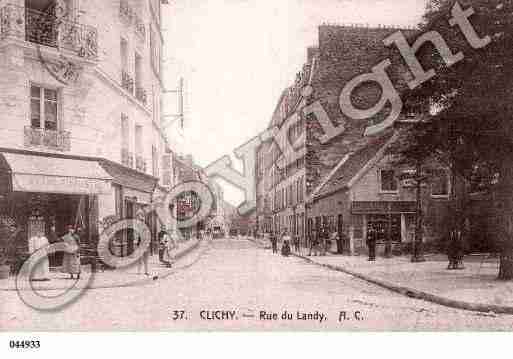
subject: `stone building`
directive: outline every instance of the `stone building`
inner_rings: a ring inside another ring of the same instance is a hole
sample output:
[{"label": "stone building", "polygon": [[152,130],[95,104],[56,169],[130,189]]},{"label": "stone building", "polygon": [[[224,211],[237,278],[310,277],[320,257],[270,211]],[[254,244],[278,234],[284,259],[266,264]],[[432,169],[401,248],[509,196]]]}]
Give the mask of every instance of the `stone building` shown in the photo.
[{"label": "stone building", "polygon": [[[154,214],[143,211],[158,198],[162,199],[172,184],[172,157],[161,123],[160,111],[163,91],[161,57],[163,42],[161,27],[161,0],[0,0],[0,33],[0,136],[2,142],[0,154],[2,184],[0,202],[1,215],[13,217],[22,231],[20,243],[40,230],[51,238],[61,235],[69,224],[82,228],[84,245],[93,247],[102,226],[120,218],[132,218],[144,216],[154,235],[159,222],[170,225],[172,218],[168,210]],[[132,252],[134,245],[134,234],[127,230],[113,242],[113,251],[122,254]]]},{"label": "stone building", "polygon": [[[300,155],[297,161],[287,167],[279,166],[285,146],[274,139],[263,144],[257,153],[257,215],[260,229],[274,230],[289,229],[301,238],[303,245],[308,245],[314,229],[319,230],[325,227],[345,233],[350,240],[346,245],[346,251],[354,253],[359,249],[364,249],[367,227],[375,228],[384,234],[383,242],[391,240],[396,244],[411,239],[411,227],[415,212],[414,192],[397,179],[401,172],[392,168],[387,157],[383,155],[386,146],[392,138],[394,130],[384,125],[384,121],[392,111],[389,103],[381,111],[365,120],[354,120],[341,111],[340,98],[343,89],[349,82],[359,75],[371,72],[372,68],[384,60],[389,59],[392,65],[386,71],[398,92],[403,91],[410,76],[398,51],[384,45],[383,40],[400,29],[389,27],[377,27],[322,25],[319,29],[319,46],[307,49],[307,60],[294,85],[284,91],[268,129],[277,127],[283,130]],[[437,182],[443,194],[431,196],[426,188],[425,195],[429,200],[428,220],[435,228],[443,219],[448,199],[446,174],[441,172],[441,177]],[[378,83],[365,82],[354,89],[351,98],[354,107],[364,109],[373,107],[380,99],[382,92]],[[326,128],[331,126],[340,129],[335,136],[327,136]],[[406,37],[415,35],[415,30],[401,30]],[[319,113],[324,112],[327,121],[323,123]],[[312,110],[316,104],[317,111]]]}]

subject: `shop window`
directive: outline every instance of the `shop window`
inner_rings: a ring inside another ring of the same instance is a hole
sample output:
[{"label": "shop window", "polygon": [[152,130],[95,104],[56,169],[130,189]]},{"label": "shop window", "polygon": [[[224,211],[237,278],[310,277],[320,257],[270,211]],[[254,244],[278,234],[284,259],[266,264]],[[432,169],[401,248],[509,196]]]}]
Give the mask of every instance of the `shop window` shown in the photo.
[{"label": "shop window", "polygon": [[384,192],[397,192],[398,190],[398,184],[397,179],[395,175],[395,171],[393,170],[381,170],[380,173],[380,177],[381,191]]},{"label": "shop window", "polygon": [[431,195],[434,197],[445,197],[449,196],[450,180],[447,171],[443,170],[439,170],[432,176],[431,183]]},{"label": "shop window", "polygon": [[58,127],[58,90],[31,85],[31,128],[41,128],[46,130],[57,131]]}]

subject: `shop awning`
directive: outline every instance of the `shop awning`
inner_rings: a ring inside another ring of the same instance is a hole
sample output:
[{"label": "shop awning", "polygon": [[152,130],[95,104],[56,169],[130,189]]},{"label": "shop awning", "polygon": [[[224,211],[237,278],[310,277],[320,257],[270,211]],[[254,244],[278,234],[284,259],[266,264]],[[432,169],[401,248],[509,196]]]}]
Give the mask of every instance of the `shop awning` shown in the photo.
[{"label": "shop awning", "polygon": [[0,154],[1,159],[0,164],[1,171],[10,173],[11,190],[15,192],[32,192],[51,193],[74,194],[98,194],[109,193],[111,189],[111,176],[95,161],[37,155],[4,152]]},{"label": "shop awning", "polygon": [[[138,198],[138,203],[141,198],[145,198],[142,203],[151,203],[151,195],[154,191],[158,183],[158,178],[152,176],[126,167],[114,162],[106,160],[101,160],[100,163],[102,167],[112,178],[112,183],[122,186],[127,196],[134,196]],[[132,192],[128,189],[134,190]]]}]

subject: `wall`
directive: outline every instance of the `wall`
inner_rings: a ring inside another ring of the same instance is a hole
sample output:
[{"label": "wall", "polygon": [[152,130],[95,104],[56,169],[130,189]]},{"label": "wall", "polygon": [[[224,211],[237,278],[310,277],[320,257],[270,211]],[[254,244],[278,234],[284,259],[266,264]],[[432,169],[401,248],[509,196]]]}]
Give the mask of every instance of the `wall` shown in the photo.
[{"label": "wall", "polygon": [[[389,57],[395,63],[388,72],[399,90],[405,87],[404,70],[398,54],[385,47],[382,40],[397,30],[390,28],[374,28],[339,26],[324,25],[319,27],[319,49],[312,83],[314,90],[313,101],[319,100],[326,111],[331,121],[336,125],[344,124],[345,128],[344,132],[326,144],[322,144],[319,139],[324,133],[313,114],[308,117],[309,127],[307,146],[308,179],[310,183],[308,190],[311,194],[340,160],[349,152],[356,151],[368,143],[373,137],[364,137],[364,133],[367,126],[381,122],[388,116],[390,109],[386,108],[372,118],[365,120],[354,120],[344,115],[340,109],[339,98],[342,91],[346,84],[358,75],[370,72],[372,67]],[[370,108],[378,101],[382,89],[375,83],[365,83],[354,91],[352,99],[355,107],[362,108]],[[312,49],[309,56],[313,56],[317,52]],[[411,30],[405,34],[412,34]]]}]

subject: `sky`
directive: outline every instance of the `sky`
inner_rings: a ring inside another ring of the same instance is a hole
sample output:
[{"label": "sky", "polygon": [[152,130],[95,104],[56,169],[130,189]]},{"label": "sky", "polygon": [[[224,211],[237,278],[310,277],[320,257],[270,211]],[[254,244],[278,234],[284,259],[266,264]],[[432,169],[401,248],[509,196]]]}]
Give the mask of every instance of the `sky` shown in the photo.
[{"label": "sky", "polygon": [[[205,166],[226,155],[233,155],[233,150],[257,135],[267,127],[282,91],[293,83],[296,74],[306,61],[306,47],[318,45],[318,26],[324,23],[336,24],[355,23],[375,25],[413,26],[419,23],[427,0],[171,0],[169,5],[163,5],[163,17],[165,86],[170,90],[176,90],[180,76],[184,78],[185,88],[185,124],[183,132],[175,122],[168,130],[172,145],[180,152],[193,154],[195,160],[200,166]],[[164,113],[177,114],[176,94],[170,93],[165,96]],[[226,199],[235,205],[243,201],[242,194],[230,188],[225,188]]]}]

